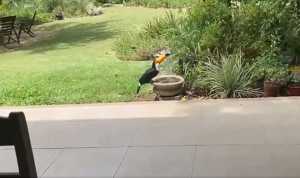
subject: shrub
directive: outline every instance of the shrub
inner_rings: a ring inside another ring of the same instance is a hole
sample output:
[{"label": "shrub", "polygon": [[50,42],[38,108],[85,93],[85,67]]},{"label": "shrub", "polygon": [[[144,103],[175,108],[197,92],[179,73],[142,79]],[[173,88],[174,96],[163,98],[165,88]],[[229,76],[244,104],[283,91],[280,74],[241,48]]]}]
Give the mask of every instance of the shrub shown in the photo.
[{"label": "shrub", "polygon": [[150,38],[143,36],[138,35],[140,34],[131,33],[133,32],[128,32],[121,36],[117,42],[115,44],[115,51],[117,51],[117,55],[120,59],[125,60],[134,60],[138,61],[147,60],[153,60],[152,55],[161,49],[167,47],[167,43],[164,39],[160,38]]},{"label": "shrub", "polygon": [[208,87],[210,96],[214,97],[229,98],[254,97],[260,95],[259,89],[253,89],[254,68],[255,66],[245,62],[243,58],[241,53],[238,54],[227,55],[220,55],[218,59],[212,58],[208,62],[204,63],[204,66],[200,76],[204,76],[203,81]]},{"label": "shrub", "polygon": [[[152,21],[148,22],[143,30],[138,33],[134,32],[130,32],[122,34],[115,44],[115,50],[119,58],[123,60],[147,60],[152,59],[152,54],[158,51],[163,48],[167,48],[169,46],[168,41],[170,40],[166,39],[171,35],[168,33],[173,33],[172,31],[177,25],[177,18],[172,12],[168,12],[165,18],[157,18]],[[172,26],[173,28],[169,28]]]},{"label": "shrub", "polygon": [[41,2],[42,9],[50,13],[53,13],[58,10],[56,9],[61,9],[64,13],[65,15],[70,17],[75,16],[86,15],[86,8],[89,3],[95,3],[96,1],[82,0],[70,0],[66,1],[62,0],[44,0],[42,4]]},{"label": "shrub", "polygon": [[186,17],[180,18],[180,24],[176,26],[175,32],[176,31],[172,37],[168,37],[168,39],[172,39],[170,43],[172,48],[176,51],[178,57],[183,63],[187,63],[196,64],[200,61],[203,61],[207,59],[208,51],[214,51],[215,49],[219,49],[219,51],[226,49],[224,42],[224,38],[226,37],[226,32],[225,30],[227,26],[230,26],[231,22],[231,13],[229,7],[219,1],[209,0],[206,1],[201,1],[196,5],[187,13]]},{"label": "shrub", "polygon": [[4,0],[2,5],[0,7],[0,15],[3,16],[15,15],[17,16],[17,20],[31,20],[34,12],[36,10],[38,11],[38,15],[36,18],[36,23],[41,23],[48,22],[52,20],[51,14],[44,11],[43,10],[38,2],[38,0],[32,1],[12,1]]},{"label": "shrub", "polygon": [[147,23],[146,24],[144,29],[141,33],[141,36],[145,36],[151,38],[156,38],[161,36],[170,37],[175,33],[177,32],[175,31],[178,25],[180,25],[178,21],[179,21],[179,18],[171,11],[170,11],[166,13],[166,15],[162,18],[159,17]]},{"label": "shrub", "polygon": [[255,72],[254,70],[255,78],[256,80],[260,80],[277,81],[283,81],[287,79],[288,73],[288,65],[283,63],[282,57],[281,57],[273,51],[271,51],[258,58],[255,64]]},{"label": "shrub", "polygon": [[70,17],[86,15],[86,8],[89,3],[93,3],[97,4],[98,0],[45,0],[3,0],[2,4],[0,7],[0,15],[4,16],[5,15],[17,15],[18,18],[25,19],[31,19],[34,11],[37,10],[38,12],[37,21],[41,23],[42,22],[47,22],[53,20],[53,18],[54,14],[57,9],[61,9],[63,10],[65,15]]}]

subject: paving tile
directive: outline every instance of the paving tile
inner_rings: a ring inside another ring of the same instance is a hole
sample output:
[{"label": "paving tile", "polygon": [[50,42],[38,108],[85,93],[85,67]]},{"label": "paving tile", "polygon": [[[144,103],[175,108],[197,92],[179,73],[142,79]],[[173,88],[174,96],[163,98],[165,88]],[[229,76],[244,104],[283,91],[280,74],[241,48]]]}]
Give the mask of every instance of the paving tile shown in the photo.
[{"label": "paving tile", "polygon": [[265,144],[265,129],[262,120],[250,116],[230,115],[232,117],[225,117],[222,115],[215,115],[215,117],[204,117],[200,114],[198,117],[188,118],[165,119],[159,120],[150,120],[141,125],[136,134],[131,145],[136,146],[154,146],[177,145],[201,145],[244,144]]},{"label": "paving tile", "polygon": [[230,117],[226,117],[224,116],[218,116],[215,118],[208,118],[195,121],[194,125],[198,125],[197,134],[197,145],[224,145],[222,144],[229,145],[234,145],[238,144],[240,145],[265,144],[265,129],[262,121],[258,119],[253,116],[248,116],[230,115]]},{"label": "paving tile", "polygon": [[63,151],[63,152],[56,161],[47,171],[44,175],[44,177],[112,177],[116,171],[121,162],[122,158],[123,158],[127,148],[83,148],[79,149],[67,149]]},{"label": "paving tile", "polygon": [[300,146],[298,145],[274,145],[271,150],[271,156],[272,166],[274,167],[273,172],[274,176],[289,177],[300,177]]},{"label": "paving tile", "polygon": [[4,150],[0,150],[0,172],[18,172],[18,168],[17,161],[15,153],[13,149],[8,149]]},{"label": "paving tile", "polygon": [[193,176],[196,177],[258,177],[266,177],[274,175],[273,170],[274,168],[271,163],[271,158],[270,147],[266,146],[252,146],[248,145],[246,146],[214,146],[198,147],[197,149],[196,160],[194,166],[194,171]]},{"label": "paving tile", "polygon": [[[34,154],[35,162],[37,168],[37,172],[39,176],[41,176],[55,159],[57,158],[60,152],[60,150],[34,150]],[[17,160],[13,149],[9,149],[5,150],[0,150],[0,172],[18,172]]]},{"label": "paving tile", "polygon": [[182,118],[177,118],[175,119],[167,119],[153,120],[155,119],[145,121],[145,123],[139,127],[131,145],[136,146],[156,146],[177,145],[195,145],[197,142],[197,131],[198,127],[194,124],[194,120],[190,119]]},{"label": "paving tile", "polygon": [[139,121],[135,122],[130,120],[88,120],[84,121],[57,121],[37,122],[33,122],[29,123],[30,130],[32,143],[33,147],[52,148],[78,147],[82,147],[115,146],[126,146],[130,143],[132,139],[135,134],[138,122]]},{"label": "paving tile", "polygon": [[117,173],[116,177],[146,177],[144,178],[151,177],[162,177],[160,178],[166,177],[187,178],[191,177],[192,173],[193,162],[195,154],[195,147],[137,147],[133,148],[130,148],[127,153],[125,159],[122,163],[121,167]]},{"label": "paving tile", "polygon": [[266,133],[266,143],[273,144],[300,144],[300,121],[299,116],[293,116],[291,115],[288,117],[281,115],[277,116],[275,115],[266,119],[265,120],[265,124],[264,122]]}]

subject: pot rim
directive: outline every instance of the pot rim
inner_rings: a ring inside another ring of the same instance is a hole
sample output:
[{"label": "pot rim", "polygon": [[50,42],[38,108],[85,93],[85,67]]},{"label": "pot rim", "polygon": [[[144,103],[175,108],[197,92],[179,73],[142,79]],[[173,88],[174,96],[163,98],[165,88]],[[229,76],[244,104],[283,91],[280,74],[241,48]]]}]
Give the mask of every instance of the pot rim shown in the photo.
[{"label": "pot rim", "polygon": [[[178,75],[160,75],[162,76],[158,76],[153,79],[153,85],[156,86],[171,86],[180,85],[184,83],[184,78]],[[163,78],[175,78],[179,80],[176,82],[166,83],[161,83],[156,81]]]},{"label": "pot rim", "polygon": [[300,84],[291,84],[287,86],[289,87],[287,88],[300,88]]}]

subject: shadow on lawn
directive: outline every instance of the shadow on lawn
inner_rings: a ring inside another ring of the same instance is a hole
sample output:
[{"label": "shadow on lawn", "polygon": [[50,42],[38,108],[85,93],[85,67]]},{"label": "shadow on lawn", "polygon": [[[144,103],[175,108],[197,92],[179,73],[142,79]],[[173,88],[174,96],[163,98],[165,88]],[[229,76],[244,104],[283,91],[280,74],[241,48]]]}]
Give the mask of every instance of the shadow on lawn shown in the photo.
[{"label": "shadow on lawn", "polygon": [[59,28],[54,34],[50,34],[48,38],[38,41],[27,47],[21,50],[27,50],[33,53],[42,53],[48,51],[54,50],[65,49],[78,46],[83,46],[90,42],[102,41],[111,38],[117,34],[117,30],[109,28],[108,22],[101,22],[97,23],[69,23],[64,25],[60,24],[53,25],[56,27],[50,27],[46,30]]}]

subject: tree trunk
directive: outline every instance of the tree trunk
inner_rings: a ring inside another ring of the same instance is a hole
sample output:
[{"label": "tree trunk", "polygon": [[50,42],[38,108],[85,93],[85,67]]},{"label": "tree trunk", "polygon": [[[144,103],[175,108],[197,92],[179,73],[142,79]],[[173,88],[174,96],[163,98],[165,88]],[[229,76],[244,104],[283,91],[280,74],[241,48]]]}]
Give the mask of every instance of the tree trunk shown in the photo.
[{"label": "tree trunk", "polygon": [[231,7],[231,0],[226,0],[227,5],[230,7]]},{"label": "tree trunk", "polygon": [[297,1],[296,2],[297,16],[299,19],[300,17],[300,1],[299,0]]},{"label": "tree trunk", "polygon": [[4,43],[4,38],[1,34],[0,36],[0,45],[1,47]]}]

